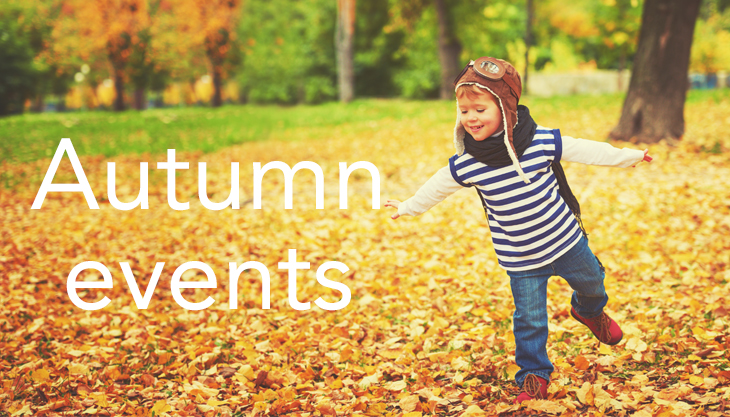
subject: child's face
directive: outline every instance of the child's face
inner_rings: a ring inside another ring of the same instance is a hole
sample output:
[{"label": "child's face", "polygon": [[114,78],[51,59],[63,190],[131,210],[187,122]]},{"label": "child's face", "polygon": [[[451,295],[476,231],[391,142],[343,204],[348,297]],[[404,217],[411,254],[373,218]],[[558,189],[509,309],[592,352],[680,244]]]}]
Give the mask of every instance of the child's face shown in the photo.
[{"label": "child's face", "polygon": [[470,133],[476,141],[482,141],[503,129],[503,120],[501,111],[498,103],[496,97],[489,93],[481,93],[471,99],[466,93],[458,101],[458,105],[460,112],[460,120],[466,131]]}]

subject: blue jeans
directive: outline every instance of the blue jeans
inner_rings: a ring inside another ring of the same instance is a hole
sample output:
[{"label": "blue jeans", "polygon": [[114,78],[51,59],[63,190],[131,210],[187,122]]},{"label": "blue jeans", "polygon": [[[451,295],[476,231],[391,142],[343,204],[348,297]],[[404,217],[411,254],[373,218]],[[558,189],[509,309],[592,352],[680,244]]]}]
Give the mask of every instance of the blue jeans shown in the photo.
[{"label": "blue jeans", "polygon": [[553,274],[564,278],[574,291],[570,303],[580,316],[590,318],[600,315],[608,300],[603,283],[606,271],[588,246],[587,238],[583,236],[575,246],[552,263],[535,269],[523,271],[507,271],[516,308],[513,318],[513,326],[516,345],[515,360],[520,369],[515,376],[515,380],[520,387],[529,373],[550,381],[550,375],[554,369],[548,358],[546,346],[548,335],[547,294],[547,281]]}]

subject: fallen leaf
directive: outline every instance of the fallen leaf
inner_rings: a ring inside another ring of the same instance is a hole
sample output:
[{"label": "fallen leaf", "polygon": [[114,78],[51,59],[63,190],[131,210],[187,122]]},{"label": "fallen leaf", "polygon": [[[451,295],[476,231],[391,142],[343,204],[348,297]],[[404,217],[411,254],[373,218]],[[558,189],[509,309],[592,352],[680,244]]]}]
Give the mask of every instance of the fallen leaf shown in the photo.
[{"label": "fallen leaf", "polygon": [[401,380],[399,381],[395,381],[388,384],[387,385],[387,389],[391,390],[392,391],[401,391],[407,388],[407,384],[405,381]]},{"label": "fallen leaf", "polygon": [[50,373],[45,369],[37,369],[39,370],[31,371],[31,376],[32,380],[36,383],[42,383],[46,381],[50,378]]}]

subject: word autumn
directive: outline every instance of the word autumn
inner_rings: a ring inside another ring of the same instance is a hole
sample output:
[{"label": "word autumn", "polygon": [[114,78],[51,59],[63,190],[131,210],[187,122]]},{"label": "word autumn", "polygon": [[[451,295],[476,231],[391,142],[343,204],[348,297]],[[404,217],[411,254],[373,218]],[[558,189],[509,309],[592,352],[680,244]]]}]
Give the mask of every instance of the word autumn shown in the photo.
[{"label": "word autumn", "polygon": [[[86,261],[74,266],[67,279],[67,293],[72,303],[83,310],[92,311],[106,307],[112,301],[107,297],[92,303],[83,301],[77,293],[77,289],[109,289],[114,287],[111,273],[105,265],[99,262]],[[201,310],[210,307],[215,301],[211,296],[199,303],[188,302],[182,295],[180,289],[211,289],[217,287],[215,272],[204,262],[191,261],[180,265],[172,275],[170,286],[173,298],[182,307],[188,310]],[[262,309],[270,309],[270,275],[265,265],[256,261],[248,261],[239,266],[234,262],[229,262],[229,309],[237,309],[237,285],[240,274],[247,270],[257,270],[262,276]],[[342,262],[330,261],[321,265],[315,273],[319,285],[342,292],[342,299],[334,303],[325,302],[320,296],[314,303],[324,310],[334,311],[342,309],[348,305],[351,299],[351,293],[349,287],[342,283],[330,280],[325,277],[325,272],[333,268],[344,274],[350,269]],[[157,262],[143,297],[128,262],[119,262],[120,266],[138,309],[147,309],[163,269],[165,262]],[[309,310],[311,303],[297,301],[297,270],[310,269],[310,262],[296,262],[296,249],[289,249],[289,262],[278,262],[279,269],[288,269],[288,300],[291,307],[296,310]],[[93,268],[102,274],[103,281],[75,281],[81,271]],[[181,281],[182,275],[190,269],[198,269],[206,275],[208,281]]]},{"label": "word autumn", "polygon": [[[56,151],[31,208],[40,210],[48,192],[82,192],[90,209],[100,209],[70,139],[63,137]],[[263,166],[258,162],[253,162],[253,209],[261,209],[261,184],[264,174],[271,169],[280,169],[285,175],[285,209],[292,209],[292,182],[295,173],[301,169],[307,169],[313,172],[315,177],[316,209],[324,209],[324,184],[322,168],[316,163],[307,161],[297,163],[293,168],[283,162],[273,161]],[[148,210],[148,164],[144,162],[140,163],[140,192],[133,202],[120,202],[116,196],[115,163],[109,162],[107,166],[107,186],[108,200],[113,207],[120,210],[131,210],[138,207]],[[239,192],[239,164],[235,162],[231,163],[231,192],[225,201],[217,203],[209,201],[206,189],[206,163],[200,161],[198,179],[199,197],[203,206],[210,210],[221,210],[230,206],[234,209],[240,209]],[[372,209],[380,209],[380,178],[378,169],[371,162],[359,161],[349,166],[344,162],[339,162],[340,176],[339,188],[340,194],[340,209],[347,209],[347,185],[350,174],[357,169],[367,169],[372,177]],[[167,162],[157,162],[157,169],[167,170],[167,182],[168,204],[173,210],[189,210],[189,203],[176,201],[176,170],[189,169],[189,162],[175,162],[175,149],[168,149]],[[64,153],[67,153],[78,182],[77,184],[53,184],[53,180]]]}]

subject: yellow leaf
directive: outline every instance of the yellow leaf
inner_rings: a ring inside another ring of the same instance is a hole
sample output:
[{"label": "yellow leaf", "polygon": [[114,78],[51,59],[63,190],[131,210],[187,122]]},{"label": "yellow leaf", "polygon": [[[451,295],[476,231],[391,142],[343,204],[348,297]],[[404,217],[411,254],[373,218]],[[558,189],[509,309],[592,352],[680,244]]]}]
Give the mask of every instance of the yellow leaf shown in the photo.
[{"label": "yellow leaf", "polygon": [[488,310],[481,308],[477,308],[471,313],[476,316],[481,316],[489,312],[488,311]]},{"label": "yellow leaf", "polygon": [[486,413],[478,406],[476,405],[471,405],[460,415],[462,416],[483,415]]},{"label": "yellow leaf", "polygon": [[378,352],[379,355],[387,359],[395,359],[399,357],[402,353],[402,349],[398,348],[392,349],[387,348],[385,349],[380,349]]},{"label": "yellow leaf", "polygon": [[553,415],[562,415],[566,411],[566,407],[562,406],[555,402],[546,400],[534,400],[528,402],[530,403],[526,406],[531,410],[537,411],[543,413],[547,413]]},{"label": "yellow leaf", "polygon": [[520,367],[515,364],[509,364],[507,368],[507,375],[508,379],[513,380],[515,376],[515,375],[520,369]]},{"label": "yellow leaf", "polygon": [[646,351],[648,347],[646,343],[637,337],[632,337],[626,344],[626,349],[628,350],[632,350],[636,352],[641,352]]},{"label": "yellow leaf", "polygon": [[401,409],[404,413],[409,413],[414,411],[419,403],[419,399],[418,395],[410,395],[401,399],[398,404]]},{"label": "yellow leaf", "polygon": [[171,411],[171,407],[167,404],[165,400],[158,400],[154,405],[150,411],[150,414],[154,412],[156,416],[166,412]]},{"label": "yellow leaf", "polygon": [[590,386],[585,395],[585,404],[590,405],[594,405],[595,395],[593,386]]},{"label": "yellow leaf", "polygon": [[103,393],[93,393],[88,396],[96,401],[96,405],[103,408],[109,407],[110,405],[105,394]]},{"label": "yellow leaf", "polygon": [[684,253],[680,254],[674,254],[672,257],[673,260],[677,262],[687,262],[691,261],[695,259],[695,255],[691,253]]},{"label": "yellow leaf", "polygon": [[353,351],[349,346],[344,348],[343,349],[340,353],[340,362],[345,362],[352,356],[353,352]]},{"label": "yellow leaf", "polygon": [[391,390],[392,391],[401,391],[407,388],[407,384],[405,381],[401,380],[399,381],[395,381],[388,384],[387,389]]},{"label": "yellow leaf", "polygon": [[31,409],[29,404],[25,404],[20,410],[16,411],[12,414],[13,417],[17,416],[26,415],[33,415],[33,411]]},{"label": "yellow leaf", "polygon": [[436,317],[435,319],[434,317],[433,326],[435,328],[445,328],[449,326],[449,322],[443,318],[441,317]]},{"label": "yellow leaf", "polygon": [[457,309],[457,313],[462,314],[463,314],[471,310],[474,306],[473,304],[468,304]]},{"label": "yellow leaf", "polygon": [[208,406],[215,407],[228,404],[228,401],[222,401],[216,400],[212,397],[208,399],[208,400],[206,403]]},{"label": "yellow leaf", "polygon": [[612,398],[607,392],[600,387],[600,384],[596,384],[593,388],[594,397],[593,402],[596,407],[605,409],[605,408],[609,407],[611,402]]},{"label": "yellow leaf", "polygon": [[68,370],[70,375],[84,375],[88,373],[88,367],[84,365],[75,363],[73,363],[68,366]]},{"label": "yellow leaf", "polygon": [[463,383],[464,379],[464,378],[463,374],[460,373],[456,373],[458,374],[454,376],[453,380],[455,384],[460,385]]},{"label": "yellow leaf", "polygon": [[649,411],[644,410],[646,409],[640,409],[642,410],[638,410],[635,414],[634,412],[633,417],[652,417],[652,413]]},{"label": "yellow leaf", "polygon": [[249,380],[253,380],[255,379],[255,375],[253,370],[251,366],[247,364],[241,367],[236,373],[242,376],[243,376]]},{"label": "yellow leaf", "polygon": [[376,404],[371,404],[367,409],[367,414],[370,415],[376,416],[383,415],[385,412],[387,408],[387,404],[383,403],[374,403]]},{"label": "yellow leaf", "polygon": [[50,378],[50,375],[48,371],[44,369],[40,369],[38,370],[32,371],[31,376],[32,380],[36,383],[40,383],[44,382]]},{"label": "yellow leaf", "polygon": [[603,355],[611,355],[612,353],[612,351],[609,345],[608,345],[601,343],[600,347],[599,348],[599,353],[601,353]]},{"label": "yellow leaf", "polygon": [[589,391],[592,391],[592,385],[588,382],[584,382],[584,384],[577,390],[576,391],[576,395],[579,401],[584,404],[588,404],[587,399],[587,395]]},{"label": "yellow leaf", "polygon": [[701,377],[696,375],[691,375],[689,378],[690,385],[691,384],[695,386],[701,386],[704,382],[704,378]]},{"label": "yellow leaf", "polygon": [[106,332],[106,335],[108,335],[112,337],[118,337],[122,335],[123,334],[121,330],[119,329],[113,329]]},{"label": "yellow leaf", "polygon": [[412,411],[414,412],[409,412],[404,414],[403,417],[422,417],[422,413],[417,411]]},{"label": "yellow leaf", "polygon": [[263,394],[264,398],[264,400],[269,401],[273,401],[279,398],[276,392],[271,389],[267,389]]},{"label": "yellow leaf", "polygon": [[363,377],[364,378],[360,381],[359,386],[362,388],[366,388],[374,384],[378,384],[379,378],[378,374],[374,374],[369,376]]},{"label": "yellow leaf", "polygon": [[692,331],[694,335],[701,339],[708,340],[713,339],[716,335],[715,333],[707,331],[704,329],[700,327],[693,327]]}]

